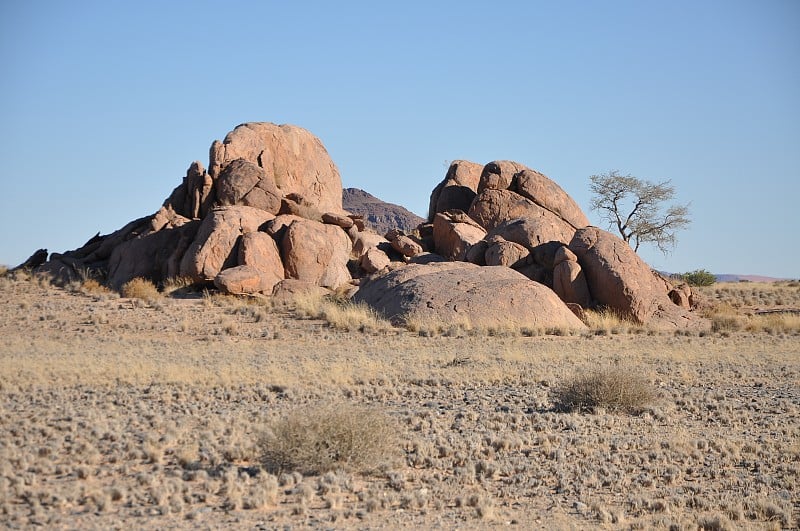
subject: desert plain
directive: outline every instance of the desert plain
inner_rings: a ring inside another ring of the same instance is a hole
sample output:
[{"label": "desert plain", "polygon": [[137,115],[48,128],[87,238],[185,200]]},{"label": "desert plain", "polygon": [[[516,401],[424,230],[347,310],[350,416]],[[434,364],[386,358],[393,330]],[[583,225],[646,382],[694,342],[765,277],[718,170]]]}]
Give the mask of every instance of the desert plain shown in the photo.
[{"label": "desert plain", "polygon": [[[756,308],[800,308],[800,282],[717,284],[701,290],[713,328],[703,332],[666,332],[599,319],[585,331],[472,330],[457,326],[399,328],[361,317],[332,316],[336,303],[284,301],[182,290],[147,298],[126,298],[87,282],[55,287],[35,275],[19,273],[0,277],[0,527],[11,529],[400,529],[794,529],[800,520],[800,327],[796,313],[754,315]],[[558,407],[558,392],[577,378],[599,372],[624,385],[644,385],[650,394],[627,409]],[[346,460],[320,461],[316,430],[332,419],[353,452]],[[270,445],[281,443],[281,462]]]}]

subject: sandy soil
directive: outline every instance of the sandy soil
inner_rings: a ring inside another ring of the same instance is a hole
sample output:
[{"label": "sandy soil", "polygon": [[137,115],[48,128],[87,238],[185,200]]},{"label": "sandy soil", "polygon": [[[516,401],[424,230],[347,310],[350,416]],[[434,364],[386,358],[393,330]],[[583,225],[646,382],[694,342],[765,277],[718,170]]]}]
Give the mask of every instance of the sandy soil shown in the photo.
[{"label": "sandy soil", "polygon": [[[152,303],[105,294],[54,289],[35,280],[0,280],[0,526],[12,529],[316,528],[333,529],[459,529],[509,527],[524,529],[778,529],[796,528],[800,513],[800,336],[796,333],[752,333],[743,330],[690,336],[649,333],[534,337],[424,337],[405,331],[367,333],[338,331],[319,321],[298,318],[288,309],[229,298],[160,299]],[[328,404],[366,404],[385,413],[397,425],[385,467],[371,475],[349,470],[321,474],[267,471],[263,466],[261,436],[279,418],[301,416]],[[616,368],[621,376],[642,374],[657,397],[639,413],[559,413],[553,408],[552,389],[597,367]]]}]

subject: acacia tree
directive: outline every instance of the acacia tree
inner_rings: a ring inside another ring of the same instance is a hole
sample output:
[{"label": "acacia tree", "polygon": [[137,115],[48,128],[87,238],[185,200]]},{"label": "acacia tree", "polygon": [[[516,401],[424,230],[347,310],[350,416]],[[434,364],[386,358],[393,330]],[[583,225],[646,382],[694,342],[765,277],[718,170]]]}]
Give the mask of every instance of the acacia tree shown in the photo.
[{"label": "acacia tree", "polygon": [[664,206],[674,198],[675,190],[669,180],[659,183],[654,183],[628,175],[621,175],[616,171],[611,171],[607,174],[594,175],[590,177],[593,196],[590,205],[609,224],[609,228],[616,228],[623,240],[628,242],[636,252],[642,243],[653,243],[665,254],[676,245],[676,232],[690,225],[688,205],[673,204]]}]

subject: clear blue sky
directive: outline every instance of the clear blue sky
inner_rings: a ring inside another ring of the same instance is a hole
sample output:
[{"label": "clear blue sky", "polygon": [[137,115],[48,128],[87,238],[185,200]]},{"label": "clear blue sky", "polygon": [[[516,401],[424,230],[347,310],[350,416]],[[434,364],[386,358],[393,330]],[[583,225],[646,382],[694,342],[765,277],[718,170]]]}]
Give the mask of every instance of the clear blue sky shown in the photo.
[{"label": "clear blue sky", "polygon": [[589,210],[588,176],[614,169],[654,181],[673,180],[680,202],[691,202],[693,222],[669,257],[647,248],[639,252],[654,267],[675,272],[703,268],[716,272],[800,278],[800,239],[797,228],[800,187],[800,2],[793,0],[629,2],[366,2],[40,1],[0,2],[0,159],[2,163],[0,262],[15,266],[40,246],[58,252],[78,247],[98,231],[108,234],[134,218],[155,212],[195,159],[207,163],[209,144],[246,120],[300,124],[321,138],[341,171],[343,182],[425,215],[431,189],[442,179],[446,161],[512,159],[544,172],[569,191],[596,224],[600,219]]}]

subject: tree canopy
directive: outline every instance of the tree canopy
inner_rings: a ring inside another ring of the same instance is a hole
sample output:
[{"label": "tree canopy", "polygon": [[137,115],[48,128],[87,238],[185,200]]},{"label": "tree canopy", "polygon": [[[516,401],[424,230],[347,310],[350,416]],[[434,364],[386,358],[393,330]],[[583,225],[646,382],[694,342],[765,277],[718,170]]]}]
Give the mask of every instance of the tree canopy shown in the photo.
[{"label": "tree canopy", "polygon": [[590,204],[592,210],[597,211],[610,228],[616,228],[623,240],[627,242],[637,251],[642,243],[652,243],[665,254],[673,248],[677,242],[676,232],[687,227],[690,223],[688,205],[673,204],[665,205],[674,198],[675,190],[670,181],[655,183],[629,175],[621,175],[616,170],[604,174],[590,176],[593,197]]}]

